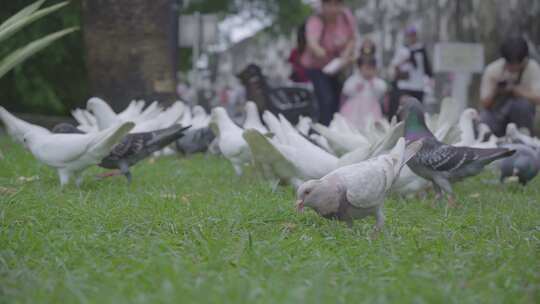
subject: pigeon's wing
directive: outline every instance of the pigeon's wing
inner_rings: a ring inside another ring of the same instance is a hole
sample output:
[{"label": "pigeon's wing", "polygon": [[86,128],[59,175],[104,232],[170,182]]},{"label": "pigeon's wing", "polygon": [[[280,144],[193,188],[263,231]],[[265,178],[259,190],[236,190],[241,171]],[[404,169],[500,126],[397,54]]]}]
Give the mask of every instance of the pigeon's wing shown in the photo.
[{"label": "pigeon's wing", "polygon": [[380,204],[386,193],[387,181],[387,175],[383,166],[379,166],[374,160],[370,160],[358,164],[342,168],[345,170],[339,173],[346,190],[346,198],[353,206],[361,208],[369,208]]},{"label": "pigeon's wing", "polygon": [[294,177],[297,175],[295,167],[270,141],[270,140],[259,132],[251,129],[244,131],[243,136],[250,148],[255,165],[260,170],[269,166],[272,166],[276,175],[280,178],[286,179]]},{"label": "pigeon's wing", "polygon": [[129,134],[122,139],[122,141],[115,145],[109,156],[117,159],[128,158],[126,157],[132,156],[138,153],[145,148],[145,143],[151,139],[151,133],[136,133],[134,134]]},{"label": "pigeon's wing", "polygon": [[485,162],[487,163],[495,159],[505,156],[505,153],[510,152],[509,156],[513,153],[509,150],[500,148],[494,149],[480,149],[465,147],[457,147],[439,143],[432,141],[424,142],[424,146],[416,156],[418,161],[423,165],[430,169],[437,171],[443,171],[452,172],[470,164],[474,162]]}]

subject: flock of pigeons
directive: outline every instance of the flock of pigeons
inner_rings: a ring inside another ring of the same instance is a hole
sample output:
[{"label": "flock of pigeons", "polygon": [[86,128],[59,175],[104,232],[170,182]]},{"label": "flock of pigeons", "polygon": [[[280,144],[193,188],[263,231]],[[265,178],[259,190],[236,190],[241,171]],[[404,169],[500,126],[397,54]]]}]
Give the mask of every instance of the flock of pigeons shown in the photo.
[{"label": "flock of pigeons", "polygon": [[238,175],[242,175],[245,164],[251,164],[273,189],[282,184],[292,185],[297,191],[296,207],[301,212],[306,205],[325,218],[334,218],[352,224],[352,220],[371,215],[376,218],[375,233],[385,225],[383,209],[385,198],[391,192],[406,196],[413,195],[432,187],[439,199],[447,195],[449,206],[456,206],[451,184],[479,173],[487,166],[500,171],[502,181],[508,178],[516,178],[524,185],[538,174],[540,167],[540,140],[510,124],[505,138],[496,138],[484,124],[479,124],[477,110],[467,109],[461,113],[450,99],[442,100],[440,114],[425,114],[422,104],[412,98],[406,99],[399,113],[401,122],[396,117],[391,121],[369,121],[362,130],[353,127],[338,113],[328,127],[314,122],[309,117],[301,117],[295,126],[283,116],[266,111],[261,116],[254,102],[246,102],[246,119],[242,126],[235,124],[222,106],[214,108],[209,115],[199,105],[192,108],[179,101],[164,109],[156,102],[146,106],[145,101],[133,101],[122,113],[115,113],[106,102],[98,98],[90,98],[85,109],[74,110],[72,114],[79,125],[59,124],[52,131],[21,120],[0,106],[0,115],[9,135],[22,144],[41,162],[57,169],[62,187],[75,177],[77,185],[81,184],[83,170],[94,165],[116,170],[103,176],[124,174],[130,182],[132,178],[129,168],[146,157],[176,154],[189,154],[203,152],[220,153],[229,161]]}]

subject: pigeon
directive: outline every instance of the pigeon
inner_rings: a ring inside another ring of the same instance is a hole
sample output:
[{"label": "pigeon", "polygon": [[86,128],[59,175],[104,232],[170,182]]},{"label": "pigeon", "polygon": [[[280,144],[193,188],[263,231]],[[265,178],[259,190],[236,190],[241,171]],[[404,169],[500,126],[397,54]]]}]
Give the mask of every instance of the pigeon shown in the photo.
[{"label": "pigeon", "polygon": [[81,172],[90,166],[99,164],[103,158],[107,156],[118,142],[134,127],[134,123],[130,122],[125,122],[96,133],[82,134],[57,134],[32,131],[26,133],[23,137],[23,141],[26,148],[30,150],[34,157],[43,163],[57,169],[62,187],[67,184],[72,176],[76,176],[76,185],[79,186],[82,180]]},{"label": "pigeon", "polygon": [[260,172],[265,179],[269,181],[273,189],[279,184],[290,184],[296,188],[305,181],[314,178],[320,178],[333,170],[337,167],[337,158],[327,153],[307,140],[303,138],[300,145],[289,145],[274,141],[265,136],[258,131],[253,129],[244,130],[243,136],[250,147],[252,154],[253,160],[256,170]]},{"label": "pigeon", "polygon": [[87,102],[87,109],[92,112],[96,119],[99,130],[103,130],[108,128],[123,121],[119,118],[118,118],[116,114],[113,110],[105,101],[101,99],[96,97],[91,97]]},{"label": "pigeon", "polygon": [[305,206],[313,209],[322,217],[344,221],[351,227],[353,219],[360,219],[370,215],[376,217],[375,232],[382,230],[385,220],[383,210],[384,201],[392,185],[400,173],[401,168],[422,148],[422,141],[413,142],[406,146],[405,139],[401,137],[395,146],[389,153],[352,165],[339,168],[320,179],[310,180],[301,185],[297,190],[296,208],[300,213]]},{"label": "pigeon", "polygon": [[245,130],[249,129],[253,129],[258,131],[263,134],[269,133],[266,127],[261,123],[259,112],[255,103],[251,101],[247,101],[245,106],[246,118],[243,127]]},{"label": "pigeon", "polygon": [[[124,136],[120,142],[116,144],[109,154],[101,160],[98,166],[109,169],[119,169],[121,173],[126,177],[130,184],[132,177],[129,168],[153,153],[162,149],[171,143],[181,138],[189,127],[183,127],[177,124],[168,128],[144,133],[131,133]],[[72,125],[67,123],[63,123],[56,125],[53,129],[53,133],[57,133],[72,134],[77,133],[81,134],[82,132]],[[111,176],[115,174],[109,174],[105,176]]]},{"label": "pigeon", "polygon": [[355,150],[360,147],[369,145],[368,139],[362,135],[358,133],[354,133],[346,131],[337,130],[333,130],[332,128],[317,123],[312,126],[314,130],[326,138],[332,149],[334,151],[340,156]]},{"label": "pigeon", "polygon": [[320,178],[337,168],[337,163],[338,159],[333,155],[316,145],[297,131],[283,115],[278,118],[270,112],[264,111],[263,118],[269,129],[270,134],[274,134],[272,139],[253,129],[244,130],[243,136],[250,147],[255,168],[267,181],[268,179],[274,190],[278,183],[286,184],[287,183],[292,185],[296,188],[306,180],[311,179]]},{"label": "pigeon", "polygon": [[243,171],[242,169],[243,165],[249,163],[251,159],[251,153],[248,145],[242,136],[243,130],[232,121],[223,107],[215,107],[211,113],[211,125],[213,130],[217,137],[219,149],[224,156],[229,160],[238,176],[242,175]]},{"label": "pigeon", "polygon": [[187,130],[184,136],[176,140],[174,146],[177,151],[185,155],[188,155],[207,151],[210,145],[215,138],[215,134],[209,126],[204,128],[194,129]]},{"label": "pigeon", "polygon": [[191,126],[184,127],[178,124],[176,124],[167,128],[143,133],[132,133],[125,136],[120,143],[118,143],[107,157],[103,158],[99,165],[101,167],[111,169],[120,169],[121,172],[127,179],[130,183],[132,178],[129,168],[152,154],[153,153],[162,149],[183,136],[185,131]]},{"label": "pigeon", "polygon": [[455,200],[453,194],[451,183],[459,181],[465,178],[479,174],[485,166],[494,161],[506,157],[511,156],[516,151],[503,148],[487,149],[482,149],[466,147],[457,147],[445,144],[438,140],[427,128],[424,117],[424,111],[420,102],[412,97],[407,97],[402,110],[406,112],[405,127],[405,138],[409,142],[421,139],[423,140],[422,148],[411,160],[408,165],[411,170],[418,175],[432,182],[438,198],[441,198],[443,193],[448,194],[448,202],[451,207],[455,207]]},{"label": "pigeon", "polygon": [[76,109],[72,111],[71,110],[72,117],[80,124],[76,127],[85,133],[97,132],[99,129],[97,122],[97,120],[94,115],[87,110],[83,109]]},{"label": "pigeon", "polygon": [[193,115],[191,123],[192,127],[192,129],[198,129],[207,127],[210,121],[210,117],[202,106],[197,105],[193,107],[192,111],[192,115]]},{"label": "pigeon", "polygon": [[39,133],[44,134],[48,134],[51,132],[47,129],[30,123],[16,117],[10,113],[4,108],[0,105],[0,118],[3,122],[7,132],[14,140],[22,144],[23,143],[24,135],[29,132]]},{"label": "pigeon", "polygon": [[506,132],[507,137],[513,142],[516,143],[516,142],[525,144],[531,147],[540,148],[540,139],[525,134],[520,130],[519,130],[516,125],[517,124],[511,123],[507,125]]},{"label": "pigeon", "polygon": [[296,126],[296,128],[298,131],[299,132],[305,136],[309,136],[310,135],[309,133],[311,129],[312,121],[313,120],[309,117],[304,116],[300,116],[298,122]]},{"label": "pigeon", "polygon": [[500,171],[500,180],[502,184],[507,178],[513,177],[517,177],[520,184],[524,186],[538,175],[540,168],[540,156],[539,152],[533,148],[523,144],[505,144],[501,146],[503,147],[517,151],[515,154],[502,160],[499,165]]},{"label": "pigeon", "polygon": [[132,131],[132,133],[144,133],[158,130],[167,128],[173,126],[181,117],[184,110],[185,106],[182,102],[174,102],[171,106],[160,113],[156,117],[137,123],[135,127]]},{"label": "pigeon", "polygon": [[73,125],[69,123],[60,123],[56,125],[55,125],[51,131],[56,134],[84,134],[88,132],[84,132]]}]

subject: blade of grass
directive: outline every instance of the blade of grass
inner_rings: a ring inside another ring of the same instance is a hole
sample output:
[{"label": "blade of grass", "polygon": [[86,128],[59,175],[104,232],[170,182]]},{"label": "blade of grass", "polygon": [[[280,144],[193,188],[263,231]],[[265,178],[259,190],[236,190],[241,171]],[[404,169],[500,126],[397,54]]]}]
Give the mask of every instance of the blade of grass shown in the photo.
[{"label": "blade of grass", "polygon": [[24,8],[14,15],[9,18],[1,24],[0,25],[0,31],[4,30],[6,27],[17,21],[30,15],[40,8],[41,6],[45,1],[46,0],[41,0],[33,3]]},{"label": "blade of grass", "polygon": [[20,48],[13,52],[1,61],[0,62],[0,78],[8,72],[14,67],[22,62],[28,58],[46,47],[55,41],[72,32],[73,32],[79,29],[74,27],[59,31],[34,41],[25,46]]},{"label": "blade of grass", "polygon": [[25,26],[45,16],[54,12],[67,5],[70,2],[64,2],[45,8],[35,12],[28,16],[25,16],[18,18],[9,24],[4,28],[0,28],[0,42],[10,37],[14,34],[20,30]]}]

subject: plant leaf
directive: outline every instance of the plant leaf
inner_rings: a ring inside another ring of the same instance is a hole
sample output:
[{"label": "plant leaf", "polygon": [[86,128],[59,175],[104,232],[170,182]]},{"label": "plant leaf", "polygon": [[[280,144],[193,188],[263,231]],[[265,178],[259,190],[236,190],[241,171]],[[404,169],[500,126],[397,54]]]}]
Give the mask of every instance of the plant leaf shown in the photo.
[{"label": "plant leaf", "polygon": [[67,5],[69,2],[66,1],[37,11],[29,15],[22,16],[14,20],[4,28],[0,28],[0,42],[10,37],[14,34],[20,30],[25,26],[53,12],[54,12]]},{"label": "plant leaf", "polygon": [[6,27],[15,22],[30,15],[36,11],[45,1],[46,0],[39,0],[29,5],[18,12],[14,15],[9,18],[0,25],[0,31],[4,30]]},{"label": "plant leaf", "polygon": [[25,46],[18,49],[10,54],[1,61],[0,62],[0,78],[1,78],[14,67],[22,62],[28,58],[46,47],[56,40],[74,31],[78,30],[79,28],[73,27],[50,34],[44,37],[34,41]]}]

